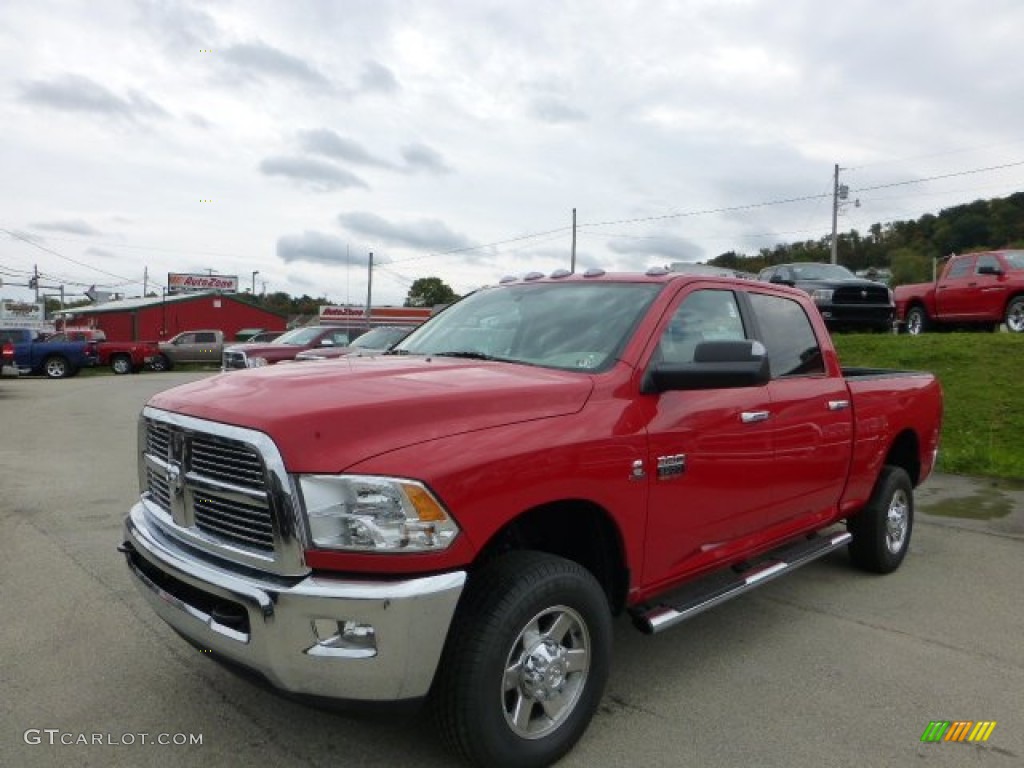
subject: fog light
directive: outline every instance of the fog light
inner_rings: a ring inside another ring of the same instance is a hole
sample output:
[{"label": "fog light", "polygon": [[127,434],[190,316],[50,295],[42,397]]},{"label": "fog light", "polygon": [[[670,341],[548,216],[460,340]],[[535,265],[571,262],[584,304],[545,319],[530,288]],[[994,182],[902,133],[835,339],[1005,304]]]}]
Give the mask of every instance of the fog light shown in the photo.
[{"label": "fog light", "polygon": [[316,656],[342,656],[352,658],[368,658],[377,655],[376,633],[372,625],[348,620],[340,621],[333,619],[314,619],[311,625],[317,640],[316,644],[307,650],[308,654]]}]

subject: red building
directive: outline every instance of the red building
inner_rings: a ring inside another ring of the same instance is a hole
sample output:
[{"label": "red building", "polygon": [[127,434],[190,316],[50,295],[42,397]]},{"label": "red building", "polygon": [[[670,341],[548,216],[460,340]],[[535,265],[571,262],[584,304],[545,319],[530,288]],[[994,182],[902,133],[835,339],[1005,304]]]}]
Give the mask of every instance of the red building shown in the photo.
[{"label": "red building", "polygon": [[260,328],[264,330],[282,331],[286,329],[286,317],[240,300],[229,294],[209,293],[193,293],[160,298],[137,298],[112,301],[97,305],[63,310],[55,313],[58,330],[65,326],[102,329],[110,341],[166,340],[185,330],[217,329],[222,331],[226,340],[233,340],[240,329]]}]

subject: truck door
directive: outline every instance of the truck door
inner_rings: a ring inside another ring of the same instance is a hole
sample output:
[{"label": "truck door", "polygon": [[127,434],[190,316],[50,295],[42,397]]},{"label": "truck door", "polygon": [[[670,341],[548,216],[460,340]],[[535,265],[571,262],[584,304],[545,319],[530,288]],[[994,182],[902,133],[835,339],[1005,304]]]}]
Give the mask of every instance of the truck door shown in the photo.
[{"label": "truck door", "polygon": [[748,295],[757,327],[757,332],[768,351],[771,365],[772,380],[768,387],[770,398],[770,425],[773,442],[772,476],[770,482],[773,510],[763,517],[763,533],[769,538],[781,538],[832,516],[844,489],[852,457],[853,415],[851,396],[847,384],[838,371],[827,371],[824,357],[812,324],[802,304],[788,297],[752,292]]},{"label": "truck door", "polygon": [[221,346],[218,342],[217,334],[213,332],[197,332],[195,335],[194,359],[199,362],[212,362],[216,363],[220,362],[222,350]]},{"label": "truck door", "polygon": [[960,320],[969,319],[974,295],[977,291],[977,279],[975,273],[975,257],[971,255],[957,256],[948,266],[945,275],[936,285],[935,299],[937,315],[944,320]]},{"label": "truck door", "polygon": [[[656,585],[716,564],[743,546],[742,541],[757,532],[774,503],[769,490],[775,473],[772,458],[771,423],[763,418],[771,411],[768,387],[758,387],[665,392],[640,397],[657,397],[648,426],[649,453],[645,468],[649,490],[648,525],[645,551],[644,584]],[[680,295],[663,326],[649,364],[661,361],[679,363],[692,362],[695,345],[703,340],[748,338],[734,291],[703,288],[699,286]]]},{"label": "truck door", "polygon": [[[1008,291],[1005,274],[995,274],[994,271],[1003,271],[1005,267],[994,254],[979,254],[975,262],[973,283],[976,284],[967,309],[972,319],[996,322],[1002,319]],[[987,269],[988,273],[982,273],[982,269]]]}]

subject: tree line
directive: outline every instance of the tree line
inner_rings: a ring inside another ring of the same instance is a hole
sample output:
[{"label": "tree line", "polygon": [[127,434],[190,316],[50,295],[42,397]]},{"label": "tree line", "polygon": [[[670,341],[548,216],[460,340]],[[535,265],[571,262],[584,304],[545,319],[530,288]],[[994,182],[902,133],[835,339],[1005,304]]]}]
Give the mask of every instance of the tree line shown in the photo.
[{"label": "tree line", "polygon": [[[1007,197],[976,201],[942,210],[936,215],[926,214],[915,220],[872,224],[866,233],[852,230],[837,235],[837,261],[853,271],[884,268],[892,270],[892,285],[931,280],[933,260],[957,253],[1008,248],[1024,248],[1024,191]],[[783,263],[808,261],[827,262],[831,259],[831,237],[827,235],[819,239],[762,248],[755,256],[729,251],[707,262],[716,266],[756,273],[765,267]]]}]

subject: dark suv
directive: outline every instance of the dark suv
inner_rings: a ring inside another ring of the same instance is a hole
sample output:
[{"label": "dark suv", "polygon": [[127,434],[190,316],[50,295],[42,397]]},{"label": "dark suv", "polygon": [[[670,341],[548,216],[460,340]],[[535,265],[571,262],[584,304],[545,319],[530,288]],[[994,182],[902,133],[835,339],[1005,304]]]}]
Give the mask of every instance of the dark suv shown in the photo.
[{"label": "dark suv", "polygon": [[829,330],[866,329],[887,332],[892,330],[895,314],[895,309],[892,292],[883,284],[875,281],[859,278],[847,269],[839,265],[807,262],[778,265],[764,269],[758,274],[758,279],[773,283],[795,286],[807,292],[816,304]]}]

